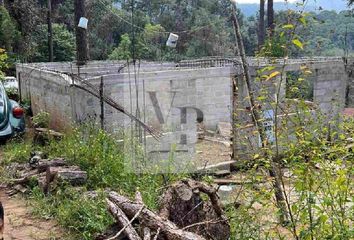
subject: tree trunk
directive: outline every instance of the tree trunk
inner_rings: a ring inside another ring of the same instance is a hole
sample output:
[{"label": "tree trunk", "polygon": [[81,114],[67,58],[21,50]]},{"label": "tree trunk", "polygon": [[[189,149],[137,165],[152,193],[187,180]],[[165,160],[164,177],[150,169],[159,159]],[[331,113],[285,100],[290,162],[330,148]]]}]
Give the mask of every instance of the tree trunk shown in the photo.
[{"label": "tree trunk", "polygon": [[268,21],[268,25],[269,35],[272,36],[275,26],[274,19],[274,15],[273,0],[268,0],[267,15]]},{"label": "tree trunk", "polygon": [[259,19],[258,39],[258,49],[259,49],[264,45],[265,39],[265,5],[265,0],[260,0],[260,4]]},{"label": "tree trunk", "polygon": [[53,62],[53,39],[52,22],[52,5],[51,0],[47,0],[48,2],[48,11],[47,15],[48,33],[48,51],[49,57],[48,61],[51,62]]},{"label": "tree trunk", "polygon": [[89,59],[88,46],[87,33],[86,29],[85,29],[78,27],[79,22],[81,17],[85,17],[86,15],[85,4],[85,0],[75,0],[74,3],[75,13],[75,17],[76,37],[77,57],[77,64],[80,65],[84,65]]}]

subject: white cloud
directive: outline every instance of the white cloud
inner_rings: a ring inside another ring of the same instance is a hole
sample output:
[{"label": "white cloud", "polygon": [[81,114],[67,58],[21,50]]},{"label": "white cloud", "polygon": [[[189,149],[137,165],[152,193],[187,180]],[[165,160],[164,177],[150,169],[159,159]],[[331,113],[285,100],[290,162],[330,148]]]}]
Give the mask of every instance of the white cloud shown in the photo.
[{"label": "white cloud", "polygon": [[[258,3],[261,1],[257,0],[235,0],[237,4],[238,3]],[[274,0],[274,2],[285,2],[285,0]],[[295,2],[298,0],[288,0],[288,2]]]}]

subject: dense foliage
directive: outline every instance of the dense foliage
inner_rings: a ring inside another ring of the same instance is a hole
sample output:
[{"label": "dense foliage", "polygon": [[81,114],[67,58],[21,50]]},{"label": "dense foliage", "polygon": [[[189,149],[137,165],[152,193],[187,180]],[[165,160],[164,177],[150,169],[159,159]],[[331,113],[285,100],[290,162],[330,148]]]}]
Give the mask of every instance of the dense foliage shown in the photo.
[{"label": "dense foliage", "polygon": [[[135,57],[152,60],[176,60],[184,58],[195,58],[207,56],[233,56],[235,52],[234,39],[235,39],[230,18],[230,0],[200,0],[196,1],[178,0],[155,0],[151,1],[139,0],[132,1],[124,0],[86,0],[89,23],[89,49],[91,59],[118,59]],[[46,48],[46,1],[39,0],[31,1],[7,0],[4,7],[0,7],[0,25],[5,27],[0,27],[0,47],[5,48],[10,54],[14,53],[20,61],[46,61],[48,54]],[[340,56],[353,53],[354,43],[354,20],[353,13],[348,10],[338,13],[331,11],[326,11],[308,14],[306,29],[299,29],[298,33],[301,37],[303,42],[308,46],[307,51],[300,51],[292,53],[297,56],[312,55]],[[71,61],[75,55],[74,39],[74,11],[73,0],[53,0],[54,44],[54,61]],[[242,13],[238,12],[247,55],[255,55],[257,50],[258,16],[245,17]],[[165,45],[169,32],[177,33],[180,37],[176,49],[169,49]],[[275,21],[278,25],[290,20],[286,16],[297,14],[295,10],[276,12]],[[128,39],[130,43],[126,46],[129,52],[128,56],[117,56],[117,51],[127,44]],[[301,7],[297,10],[301,12]]]}]

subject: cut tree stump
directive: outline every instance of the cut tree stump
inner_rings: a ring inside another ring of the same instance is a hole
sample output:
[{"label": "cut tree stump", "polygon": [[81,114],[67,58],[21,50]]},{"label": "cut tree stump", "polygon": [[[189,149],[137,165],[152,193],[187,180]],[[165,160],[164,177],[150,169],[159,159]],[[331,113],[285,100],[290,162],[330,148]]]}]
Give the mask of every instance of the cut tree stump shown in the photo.
[{"label": "cut tree stump", "polygon": [[84,171],[59,171],[55,176],[54,181],[59,182],[67,182],[71,184],[73,186],[79,186],[85,184],[87,181],[87,173]]},{"label": "cut tree stump", "polygon": [[119,207],[126,215],[129,218],[133,218],[140,210],[141,212],[137,217],[138,221],[143,223],[144,226],[152,230],[157,231],[159,230],[160,234],[163,238],[161,239],[172,240],[205,240],[205,238],[201,236],[191,232],[183,230],[170,221],[166,219],[161,217],[155,213],[146,208],[143,204],[134,202],[125,197],[120,195],[115,192],[109,192],[109,200]]},{"label": "cut tree stump", "polygon": [[[159,215],[175,223],[179,228],[188,230],[209,239],[228,240],[230,236],[230,227],[227,218],[222,209],[221,203],[217,194],[217,186],[210,186],[206,184],[189,179],[187,179],[175,183],[166,190],[162,198],[160,206],[160,213]],[[209,201],[202,198],[201,193],[208,195]]]}]

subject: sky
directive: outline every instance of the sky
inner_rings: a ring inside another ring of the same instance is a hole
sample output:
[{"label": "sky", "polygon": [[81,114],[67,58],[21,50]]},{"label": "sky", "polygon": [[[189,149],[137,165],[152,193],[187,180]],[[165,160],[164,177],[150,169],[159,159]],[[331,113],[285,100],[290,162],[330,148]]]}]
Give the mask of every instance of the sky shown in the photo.
[{"label": "sky", "polygon": [[[236,3],[259,3],[259,0],[236,0]],[[274,2],[283,2],[286,0],[274,0]],[[298,0],[296,0],[288,0],[288,2],[294,2]]]}]

